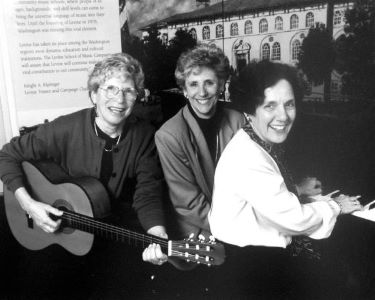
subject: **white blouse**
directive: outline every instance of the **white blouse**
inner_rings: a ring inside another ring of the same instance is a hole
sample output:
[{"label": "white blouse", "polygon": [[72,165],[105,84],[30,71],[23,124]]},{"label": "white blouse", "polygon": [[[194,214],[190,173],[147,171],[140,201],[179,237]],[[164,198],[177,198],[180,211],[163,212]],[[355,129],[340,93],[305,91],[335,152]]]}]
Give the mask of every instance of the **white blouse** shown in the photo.
[{"label": "white blouse", "polygon": [[215,175],[213,199],[211,208],[208,217],[212,234],[218,239],[224,242],[240,246],[259,245],[285,248],[291,241],[291,236],[305,235],[315,239],[327,238],[331,233],[340,210],[339,206],[333,201],[318,201],[306,204],[301,204],[296,195],[288,191],[280,171],[274,159],[260,146],[251,139],[245,131],[241,128],[229,143],[222,154],[216,169]]}]

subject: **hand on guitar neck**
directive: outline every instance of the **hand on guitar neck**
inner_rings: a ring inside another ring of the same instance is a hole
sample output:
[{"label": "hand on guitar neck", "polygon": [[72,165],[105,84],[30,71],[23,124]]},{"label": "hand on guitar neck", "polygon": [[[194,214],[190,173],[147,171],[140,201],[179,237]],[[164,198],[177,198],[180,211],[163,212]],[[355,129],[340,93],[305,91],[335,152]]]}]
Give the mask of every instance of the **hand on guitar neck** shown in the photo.
[{"label": "hand on guitar neck", "polygon": [[57,215],[55,216],[60,216],[64,213],[48,204],[34,200],[27,191],[24,187],[19,187],[15,192],[15,197],[18,201],[23,210],[28,214],[29,218],[32,218],[36,225],[44,231],[48,233],[52,233],[56,231],[59,227],[61,223],[61,220],[57,220],[55,221],[51,219],[50,214]]},{"label": "hand on guitar neck", "polygon": [[[61,223],[61,219],[53,220],[56,218],[51,218],[50,215],[60,216],[64,213],[48,204],[34,200],[27,191],[24,187],[19,187],[15,192],[15,196],[19,203],[22,208],[33,221],[37,226],[47,233],[52,233],[59,229]],[[153,264],[160,265],[168,261],[168,256],[162,252],[160,245],[154,243],[149,245],[149,247],[144,250],[143,255],[143,261],[149,262]],[[164,226],[154,226],[147,231],[147,233],[161,238],[168,239]]]},{"label": "hand on guitar neck", "polygon": [[[53,165],[49,164],[38,165],[24,161],[22,166],[27,184],[28,190],[23,187],[17,189],[13,194],[7,187],[4,191],[5,210],[10,229],[18,242],[30,250],[39,250],[56,243],[75,255],[86,255],[92,247],[95,235],[108,239],[126,243],[133,246],[139,246],[145,249],[144,259],[153,263],[161,264],[167,260],[180,269],[191,269],[194,264],[203,264],[208,266],[223,264],[225,257],[225,251],[224,246],[213,239],[207,241],[202,237],[196,240],[192,237],[182,240],[169,240],[164,227],[160,225],[150,228],[147,234],[137,233],[126,228],[101,221],[110,211],[110,203],[108,195],[105,189],[97,179],[91,177],[52,179],[44,175],[48,170],[50,174],[59,173]],[[177,266],[175,261],[180,261]]]}]

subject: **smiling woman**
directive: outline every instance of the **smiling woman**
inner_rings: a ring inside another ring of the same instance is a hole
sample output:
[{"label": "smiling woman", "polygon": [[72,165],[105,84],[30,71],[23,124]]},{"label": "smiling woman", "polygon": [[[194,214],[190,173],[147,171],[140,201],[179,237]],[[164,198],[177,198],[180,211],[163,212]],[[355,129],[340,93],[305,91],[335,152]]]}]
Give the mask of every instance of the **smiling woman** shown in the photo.
[{"label": "smiling woman", "polygon": [[[238,77],[231,82],[230,91],[234,104],[244,112],[249,122],[239,130],[227,146],[221,157],[216,169],[212,206],[208,217],[212,232],[215,237],[228,244],[227,259],[228,273],[235,274],[235,281],[238,286],[238,292],[242,295],[260,295],[268,299],[289,293],[290,283],[298,277],[287,269],[297,262],[289,261],[289,255],[307,257],[311,259],[319,258],[320,254],[312,239],[321,239],[329,237],[339,214],[347,214],[362,209],[357,198],[341,195],[328,201],[314,201],[304,204],[300,203],[300,196],[305,195],[308,190],[301,188],[297,190],[292,177],[286,166],[282,145],[288,137],[296,116],[296,107],[302,95],[296,71],[292,66],[266,61],[249,64],[242,69]],[[289,273],[295,276],[289,281]]]},{"label": "smiling woman", "polygon": [[[111,210],[103,213],[112,216],[112,222],[121,224],[132,230],[144,232],[161,237],[167,237],[164,225],[164,217],[162,201],[163,193],[163,178],[157,155],[154,139],[154,127],[132,114],[133,107],[139,93],[143,88],[144,75],[139,62],[127,54],[113,54],[95,64],[89,75],[87,86],[89,96],[95,107],[81,110],[68,115],[61,116],[54,120],[40,126],[34,131],[13,139],[0,150],[0,178],[14,194],[21,207],[35,225],[47,233],[55,232],[62,225],[59,219],[63,212],[52,205],[38,201],[31,196],[26,188],[27,184],[21,165],[23,161],[53,160],[57,164],[71,177],[93,177],[105,187],[111,201]],[[88,286],[102,290],[106,290],[105,286],[98,287],[114,274],[105,274],[114,270],[105,266],[101,270],[97,263],[110,257],[114,265],[118,266],[119,277],[126,282],[134,282],[136,275],[127,271],[138,269],[141,255],[137,253],[126,252],[127,259],[123,260],[125,266],[106,251],[94,254],[92,264],[87,269],[90,274],[77,275],[90,281],[97,277],[98,282],[88,282]],[[68,96],[75,90],[60,88]],[[104,202],[99,202],[97,207],[105,208]],[[135,285],[141,287],[141,283]]]},{"label": "smiling woman", "polygon": [[207,214],[210,208],[213,184],[213,177],[217,161],[228,142],[245,121],[243,115],[235,111],[221,107],[218,102],[219,95],[223,92],[225,83],[229,75],[229,63],[227,58],[221,50],[215,46],[202,44],[182,54],[178,60],[175,72],[176,81],[187,99],[187,105],[183,108],[172,118],[166,122],[156,134],[156,143],[163,169],[169,189],[169,194],[173,213],[171,216],[178,226],[174,226],[175,234],[180,238],[188,237],[191,232],[197,235],[201,233],[209,235],[210,231],[207,218]]}]

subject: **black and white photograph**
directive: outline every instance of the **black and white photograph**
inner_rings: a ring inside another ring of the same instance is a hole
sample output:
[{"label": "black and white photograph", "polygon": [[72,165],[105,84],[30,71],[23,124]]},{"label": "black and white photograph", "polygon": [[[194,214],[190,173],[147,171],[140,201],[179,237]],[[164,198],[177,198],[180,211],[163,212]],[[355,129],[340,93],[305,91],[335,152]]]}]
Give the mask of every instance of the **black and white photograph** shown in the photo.
[{"label": "black and white photograph", "polygon": [[375,2],[371,0],[8,0],[0,2],[0,240],[0,299],[86,299],[90,300],[145,299],[277,299],[288,300],[375,299],[375,55]]}]

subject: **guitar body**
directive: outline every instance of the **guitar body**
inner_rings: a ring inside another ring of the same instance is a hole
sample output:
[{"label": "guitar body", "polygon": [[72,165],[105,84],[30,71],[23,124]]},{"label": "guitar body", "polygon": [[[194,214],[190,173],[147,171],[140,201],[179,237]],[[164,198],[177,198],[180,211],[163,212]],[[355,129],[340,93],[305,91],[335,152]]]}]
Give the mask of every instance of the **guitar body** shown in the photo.
[{"label": "guitar body", "polygon": [[225,258],[224,246],[213,239],[207,241],[203,238],[196,239],[190,238],[179,241],[166,240],[155,236],[137,233],[128,229],[103,222],[99,220],[110,215],[110,203],[107,192],[101,183],[93,177],[71,178],[65,174],[59,166],[50,162],[23,162],[22,166],[26,179],[28,192],[36,200],[50,205],[63,211],[63,215],[58,217],[51,215],[52,219],[61,219],[60,229],[54,233],[46,233],[36,225],[20,206],[13,193],[6,189],[4,192],[5,210],[11,232],[19,243],[30,250],[39,250],[56,243],[75,255],[86,255],[92,247],[94,239],[94,234],[113,240],[127,243],[144,248],[151,243],[158,243],[168,255],[185,261],[208,265],[219,265],[223,263]]},{"label": "guitar body", "polygon": [[[29,162],[23,162],[22,166],[29,185],[28,190],[30,194],[34,199],[58,208],[64,210],[68,210],[91,217],[103,217],[108,215],[110,211],[110,204],[107,193],[104,188],[96,179],[85,177],[73,181],[70,177],[70,182],[54,183],[64,180],[62,171],[55,165],[48,163],[33,164]],[[6,214],[11,231],[18,242],[26,248],[33,250],[39,250],[53,244],[57,244],[63,247],[70,252],[76,255],[84,255],[88,253],[93,246],[94,235],[90,233],[68,227],[62,228],[53,234],[45,232],[36,225],[27,215],[15,198],[13,193],[6,189],[4,189],[4,197]],[[51,174],[54,178],[47,178],[46,174]]]}]

